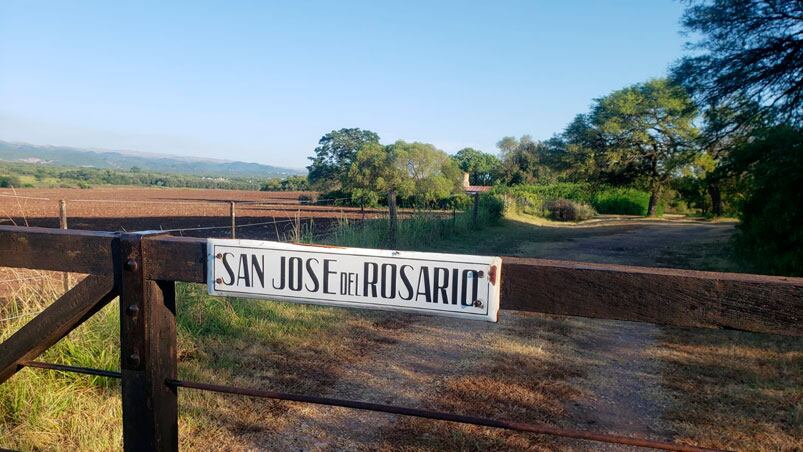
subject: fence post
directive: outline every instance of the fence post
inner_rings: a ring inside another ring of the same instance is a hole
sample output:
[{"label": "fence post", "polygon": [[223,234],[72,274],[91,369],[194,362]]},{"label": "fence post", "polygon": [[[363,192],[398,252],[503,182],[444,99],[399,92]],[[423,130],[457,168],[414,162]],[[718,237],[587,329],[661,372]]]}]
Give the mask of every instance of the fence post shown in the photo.
[{"label": "fence post", "polygon": [[478,228],[478,220],[479,198],[479,192],[475,192],[473,195],[473,204],[472,221],[474,228]]},{"label": "fence post", "polygon": [[177,390],[165,384],[166,379],[176,379],[175,283],[171,281],[154,281],[145,279],[144,269],[148,264],[148,256],[142,256],[142,234],[123,234],[120,239],[119,263],[121,267],[120,290],[120,332],[121,354],[123,425],[123,445],[125,451],[178,451]]},{"label": "fence post", "polygon": [[235,208],[235,203],[234,201],[230,201],[230,207],[231,229],[231,238],[234,239],[236,238],[236,229]]},{"label": "fence post", "polygon": [[300,219],[300,209],[298,209],[296,215],[294,219],[294,233],[295,237],[294,241],[300,243],[302,240],[301,228]]},{"label": "fence post", "polygon": [[[59,202],[59,225],[60,229],[68,229],[66,207],[66,201],[62,199]],[[63,286],[65,292],[70,289],[70,276],[68,272],[65,272],[62,274]]]}]

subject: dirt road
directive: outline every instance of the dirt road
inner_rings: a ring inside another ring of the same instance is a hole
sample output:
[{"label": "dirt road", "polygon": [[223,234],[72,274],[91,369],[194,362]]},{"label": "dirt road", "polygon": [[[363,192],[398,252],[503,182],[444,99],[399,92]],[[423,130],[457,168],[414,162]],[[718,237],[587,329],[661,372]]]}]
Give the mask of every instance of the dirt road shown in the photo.
[{"label": "dirt road", "polygon": [[[661,384],[663,364],[652,352],[664,332],[660,327],[638,323],[576,319],[504,312],[498,324],[404,315],[403,328],[376,339],[378,347],[337,367],[335,382],[322,390],[329,396],[436,409],[474,415],[533,422],[670,441],[675,438],[671,427],[663,418],[671,397]],[[661,223],[624,221],[586,227],[540,227],[512,221],[464,246],[475,254],[500,254],[638,265],[693,267],[724,269],[727,265],[727,242],[734,229],[732,224]],[[263,450],[277,447],[288,450],[438,450],[442,449],[551,450],[555,448],[581,450],[628,450],[620,447],[530,435],[394,416],[333,408],[294,405],[287,409],[290,420],[280,429],[249,433],[245,450]],[[399,314],[380,314],[397,318]],[[452,251],[456,244],[446,244]]]}]

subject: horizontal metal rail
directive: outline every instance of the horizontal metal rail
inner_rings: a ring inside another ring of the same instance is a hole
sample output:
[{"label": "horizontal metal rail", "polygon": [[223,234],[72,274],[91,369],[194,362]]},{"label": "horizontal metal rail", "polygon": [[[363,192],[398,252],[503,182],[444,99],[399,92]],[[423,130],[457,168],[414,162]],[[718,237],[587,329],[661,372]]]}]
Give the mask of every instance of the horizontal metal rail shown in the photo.
[{"label": "horizontal metal rail", "polygon": [[[383,404],[263,390],[169,379],[164,382],[170,387],[202,390],[220,393],[331,406],[409,416],[495,428],[576,439],[664,450],[686,452],[717,451],[721,450],[625,436],[598,433],[555,427],[544,424],[525,423],[500,420]],[[122,378],[120,372],[33,361],[22,362],[22,366],[114,378]]]}]

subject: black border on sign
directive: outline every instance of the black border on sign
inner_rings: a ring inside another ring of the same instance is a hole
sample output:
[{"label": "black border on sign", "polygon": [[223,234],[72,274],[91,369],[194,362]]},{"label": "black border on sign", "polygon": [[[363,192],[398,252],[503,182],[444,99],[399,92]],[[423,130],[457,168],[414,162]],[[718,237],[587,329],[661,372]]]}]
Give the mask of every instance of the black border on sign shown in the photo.
[{"label": "black border on sign", "polygon": [[[271,297],[276,297],[283,298],[287,300],[307,300],[318,301],[314,304],[333,306],[339,306],[348,305],[357,307],[373,306],[379,309],[390,307],[394,307],[424,313],[441,312],[457,314],[487,317],[489,315],[490,287],[490,283],[486,283],[487,289],[486,300],[484,313],[451,311],[453,310],[428,309],[423,307],[402,306],[385,304],[365,302],[345,301],[329,300],[317,298],[287,295],[279,295],[263,293],[256,293],[222,290],[218,289],[213,278],[212,282],[213,289],[216,293],[238,295],[247,298],[255,298],[255,295],[259,295],[259,298],[271,300]],[[230,248],[250,249],[293,252],[317,254],[324,254],[328,252],[322,251],[294,250],[274,248],[263,248],[233,245],[218,244],[213,243],[211,252],[208,259],[214,261],[216,252],[215,248],[219,246]],[[361,254],[353,253],[327,253],[334,255],[341,255],[361,257],[372,257]],[[477,265],[475,262],[467,261],[439,261],[441,262],[457,264],[472,264]],[[400,259],[435,262],[434,260],[422,258],[414,258],[400,257]],[[395,257],[373,256],[385,259],[392,259]],[[214,274],[214,265],[210,265],[210,268]],[[491,265],[489,264],[479,264],[482,265]]]}]

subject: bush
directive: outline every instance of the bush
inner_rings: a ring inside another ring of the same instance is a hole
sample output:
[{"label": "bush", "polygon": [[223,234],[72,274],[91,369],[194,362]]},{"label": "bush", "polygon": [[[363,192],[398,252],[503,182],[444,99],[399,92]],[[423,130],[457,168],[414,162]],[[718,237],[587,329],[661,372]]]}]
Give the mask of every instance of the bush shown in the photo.
[{"label": "bush", "polygon": [[608,188],[596,193],[590,202],[597,212],[605,214],[634,215],[647,215],[650,193],[632,188]]},{"label": "bush", "polygon": [[747,169],[748,174],[748,189],[742,206],[741,219],[736,240],[737,253],[757,271],[774,274],[803,275],[803,189],[803,130],[786,127],[779,127],[762,132],[756,140],[740,149],[734,155],[735,167]]},{"label": "bush", "polygon": [[21,181],[17,176],[9,175],[0,175],[0,188],[9,188],[13,187],[18,188],[21,186]]},{"label": "bush", "polygon": [[544,206],[549,218],[556,221],[582,221],[594,217],[596,213],[593,208],[585,204],[575,202],[562,198],[546,202]]},{"label": "bush", "polygon": [[590,203],[594,190],[590,184],[584,183],[576,183],[562,182],[542,185],[520,185],[511,187],[507,189],[500,187],[497,191],[520,194],[523,193],[529,193],[537,196],[543,200],[556,200],[560,198],[582,203]]},{"label": "bush", "polygon": [[503,195],[502,195],[505,201],[505,209],[514,213],[538,216],[543,216],[543,199],[536,194],[524,191],[512,191]]}]

